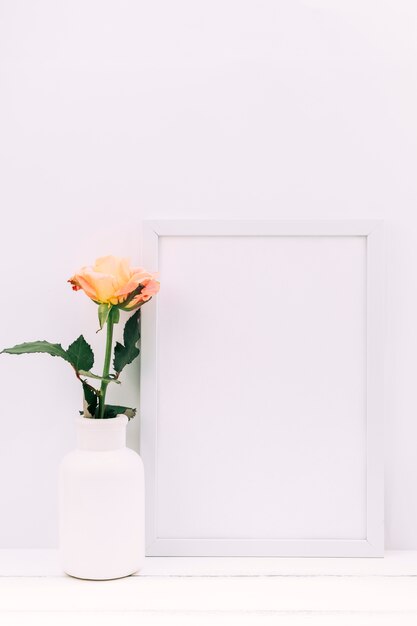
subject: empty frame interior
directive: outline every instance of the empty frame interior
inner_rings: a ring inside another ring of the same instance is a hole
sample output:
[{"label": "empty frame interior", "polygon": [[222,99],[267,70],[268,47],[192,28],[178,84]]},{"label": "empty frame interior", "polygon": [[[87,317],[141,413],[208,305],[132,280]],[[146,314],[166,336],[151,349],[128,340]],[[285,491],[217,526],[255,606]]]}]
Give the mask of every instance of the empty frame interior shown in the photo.
[{"label": "empty frame interior", "polygon": [[162,235],[158,237],[158,260],[161,284],[156,313],[156,420],[152,450],[155,458],[148,470],[155,473],[151,481],[152,537],[170,547],[166,554],[228,554],[230,542],[250,543],[274,541],[357,540],[367,540],[367,240],[365,236],[278,236]]}]

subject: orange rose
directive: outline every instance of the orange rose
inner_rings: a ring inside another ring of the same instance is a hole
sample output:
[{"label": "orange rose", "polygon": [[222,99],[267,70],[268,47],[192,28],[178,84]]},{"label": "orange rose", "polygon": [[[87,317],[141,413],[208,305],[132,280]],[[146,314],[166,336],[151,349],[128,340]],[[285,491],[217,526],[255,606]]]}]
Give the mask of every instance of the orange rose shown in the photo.
[{"label": "orange rose", "polygon": [[[106,256],[96,260],[94,266],[85,266],[69,280],[73,289],[77,291],[81,289],[95,302],[99,304],[118,305],[125,310],[132,310],[140,306],[159,291],[159,282],[156,278],[156,274],[152,274],[139,267],[130,267],[128,259],[111,256]],[[134,291],[138,292],[132,297]],[[126,301],[126,306],[122,305]]]}]

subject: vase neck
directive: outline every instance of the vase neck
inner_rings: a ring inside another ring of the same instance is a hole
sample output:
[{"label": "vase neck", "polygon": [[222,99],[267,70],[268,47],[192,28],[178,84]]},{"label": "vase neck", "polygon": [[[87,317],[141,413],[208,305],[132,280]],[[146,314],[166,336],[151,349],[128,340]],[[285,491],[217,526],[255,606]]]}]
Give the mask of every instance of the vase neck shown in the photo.
[{"label": "vase neck", "polygon": [[128,420],[126,416],[119,416],[115,418],[105,419],[95,419],[80,417],[76,419],[76,430],[77,446],[79,450],[102,451],[106,451],[120,449],[126,447],[126,425]]}]

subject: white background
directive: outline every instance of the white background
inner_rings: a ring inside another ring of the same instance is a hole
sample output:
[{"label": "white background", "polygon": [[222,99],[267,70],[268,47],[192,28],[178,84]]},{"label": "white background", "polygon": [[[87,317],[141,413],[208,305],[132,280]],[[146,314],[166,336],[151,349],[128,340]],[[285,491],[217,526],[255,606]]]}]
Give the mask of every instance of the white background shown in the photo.
[{"label": "white background", "polygon": [[[65,281],[75,269],[102,254],[125,254],[139,262],[142,218],[382,218],[387,221],[386,464],[386,535],[388,548],[417,548],[417,423],[416,396],[417,244],[416,183],[417,149],[417,4],[412,0],[319,0],[105,1],[101,0],[45,1],[0,0],[0,204],[2,212],[1,263],[1,346],[42,338],[67,344],[82,332],[100,348],[104,338],[96,334],[95,308],[82,293],[72,293]],[[5,355],[0,360],[2,398],[0,452],[0,547],[49,547],[57,544],[56,477],[58,461],[74,444],[72,418],[81,403],[80,389],[67,365],[46,356],[14,357]],[[123,400],[138,405],[137,366],[132,366],[123,383]],[[130,425],[130,443],[137,446],[139,420]]]}]

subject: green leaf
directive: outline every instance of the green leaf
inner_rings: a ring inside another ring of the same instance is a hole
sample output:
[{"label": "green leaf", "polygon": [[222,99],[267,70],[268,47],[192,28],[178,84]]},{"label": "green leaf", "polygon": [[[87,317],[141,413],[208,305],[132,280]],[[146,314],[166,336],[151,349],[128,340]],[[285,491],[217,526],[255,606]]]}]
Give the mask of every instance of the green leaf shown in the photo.
[{"label": "green leaf", "polygon": [[122,406],[114,405],[106,405],[104,411],[104,418],[107,419],[116,417],[118,415],[122,414],[127,416],[129,420],[136,416],[136,409],[131,408]]},{"label": "green leaf", "polygon": [[115,371],[119,374],[125,366],[131,363],[138,356],[140,352],[136,345],[140,338],[139,322],[140,316],[140,309],[138,309],[136,313],[129,318],[125,326],[123,336],[124,345],[118,342],[115,344],[113,366]]},{"label": "green leaf", "polygon": [[68,360],[77,371],[82,370],[90,371],[94,364],[94,355],[91,347],[81,334],[67,349]]},{"label": "green leaf", "polygon": [[107,304],[99,304],[98,309],[98,319],[99,317],[100,330],[101,330],[107,321],[109,314],[111,310],[111,306]]},{"label": "green leaf", "polygon": [[82,376],[99,380],[109,383],[113,382],[117,384],[121,384],[121,381],[117,380],[114,376],[110,375],[107,377],[103,377],[95,374],[89,371],[81,370],[80,369],[78,373]]},{"label": "green leaf", "polygon": [[62,358],[68,362],[72,363],[67,353],[60,344],[53,344],[46,341],[36,341],[16,345],[13,347],[4,349],[0,353],[17,354],[42,353],[50,354],[52,356],[57,356]]},{"label": "green leaf", "polygon": [[84,408],[83,413],[84,417],[94,418],[97,407],[98,399],[97,395],[97,391],[85,381],[82,382],[83,387],[84,397]]}]

